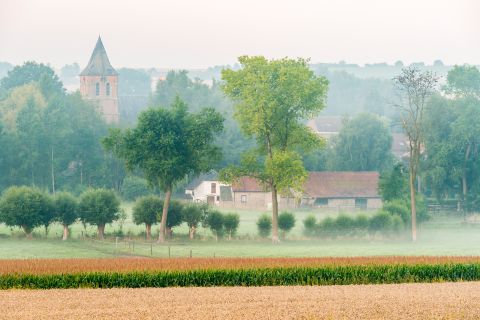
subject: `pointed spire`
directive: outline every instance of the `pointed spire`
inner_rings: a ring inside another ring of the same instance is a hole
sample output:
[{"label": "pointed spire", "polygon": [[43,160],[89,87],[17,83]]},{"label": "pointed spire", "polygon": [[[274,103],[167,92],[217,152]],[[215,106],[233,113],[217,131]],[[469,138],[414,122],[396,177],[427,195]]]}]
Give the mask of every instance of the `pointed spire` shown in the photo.
[{"label": "pointed spire", "polygon": [[84,70],[79,74],[82,76],[104,76],[117,75],[117,73],[110,63],[105,49],[102,42],[100,35],[99,36],[96,45],[93,51],[90,59],[87,65]]}]

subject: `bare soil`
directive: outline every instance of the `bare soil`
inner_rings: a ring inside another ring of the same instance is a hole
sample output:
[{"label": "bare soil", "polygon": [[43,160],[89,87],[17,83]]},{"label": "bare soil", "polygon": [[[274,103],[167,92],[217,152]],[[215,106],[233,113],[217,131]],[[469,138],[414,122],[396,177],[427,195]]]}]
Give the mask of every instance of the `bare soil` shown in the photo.
[{"label": "bare soil", "polygon": [[118,289],[14,290],[0,291],[0,319],[188,319],[480,319],[480,282],[454,283],[340,286],[246,287],[180,288]]}]

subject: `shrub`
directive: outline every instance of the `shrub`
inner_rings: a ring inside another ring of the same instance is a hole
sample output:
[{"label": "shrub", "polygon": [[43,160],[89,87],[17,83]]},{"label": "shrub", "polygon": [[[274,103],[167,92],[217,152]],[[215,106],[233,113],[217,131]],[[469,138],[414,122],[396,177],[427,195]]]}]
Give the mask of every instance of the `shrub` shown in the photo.
[{"label": "shrub", "polygon": [[269,236],[271,232],[272,228],[272,221],[271,217],[267,214],[266,213],[261,215],[257,221],[257,226],[259,234],[261,237],[265,238]]},{"label": "shrub", "polygon": [[[173,228],[180,225],[183,221],[183,214],[184,206],[181,202],[176,200],[172,200],[169,205],[167,223],[167,233],[170,238],[174,237],[173,236]],[[157,217],[158,221],[161,221],[162,213],[162,211],[160,211],[158,216]],[[163,209],[163,205],[162,203],[162,207]],[[163,199],[162,202],[163,204]]]},{"label": "shrub", "polygon": [[201,204],[191,203],[184,207],[182,220],[186,222],[189,228],[189,238],[194,240],[195,233],[199,223],[205,220],[205,218],[208,212],[208,205],[203,203]]},{"label": "shrub", "polygon": [[206,221],[209,227],[215,235],[215,238],[217,242],[219,240],[217,239],[223,235],[224,227],[224,217],[222,213],[217,210],[212,210],[208,212],[208,217],[207,215]]},{"label": "shrub", "polygon": [[364,214],[358,214],[360,215],[356,216],[355,221],[354,223],[356,228],[359,230],[367,230],[369,225],[369,221],[368,217]]},{"label": "shrub", "polygon": [[78,217],[78,203],[76,198],[71,194],[67,192],[59,192],[55,195],[54,202],[54,210],[55,220],[62,224],[64,230],[62,240],[67,240],[69,236],[69,231],[68,227],[76,221]]},{"label": "shrub", "polygon": [[314,215],[308,215],[303,222],[304,226],[304,234],[307,236],[313,236],[315,233],[317,225],[317,223],[316,219]]},{"label": "shrub", "polygon": [[231,240],[231,236],[235,234],[237,230],[239,225],[240,219],[239,215],[236,213],[228,213],[224,215],[224,226],[225,230],[228,234],[229,240]]},{"label": "shrub", "polygon": [[335,222],[335,226],[334,228],[338,231],[342,231],[347,232],[352,230],[356,227],[355,224],[355,219],[349,216],[344,214],[340,214],[336,219]]},{"label": "shrub", "polygon": [[133,222],[138,225],[145,224],[146,228],[146,236],[147,240],[151,240],[151,226],[157,223],[157,216],[162,213],[163,204],[162,200],[156,196],[151,195],[149,196],[144,196],[137,198],[132,211]]},{"label": "shrub", "polygon": [[397,199],[390,201],[386,202],[383,206],[383,211],[387,212],[393,216],[398,216],[402,219],[404,223],[409,223],[411,219],[411,215],[409,206],[408,205],[407,201],[406,201],[402,199]]},{"label": "shrub", "polygon": [[290,231],[295,225],[296,219],[295,221],[295,216],[290,212],[283,212],[279,215],[278,220],[278,226],[279,228],[282,232],[282,238],[285,239],[285,237],[286,233]]},{"label": "shrub", "polygon": [[112,190],[102,189],[89,189],[80,195],[79,206],[80,219],[85,223],[96,225],[98,229],[98,237],[103,240],[104,237],[105,224],[112,222],[118,218],[120,207],[120,202]]},{"label": "shrub", "polygon": [[7,226],[17,226],[22,228],[28,238],[32,238],[32,231],[36,226],[44,225],[45,221],[50,221],[53,216],[53,212],[52,201],[46,193],[36,188],[28,187],[25,186],[19,187],[14,186],[7,189],[4,193],[0,201],[0,221],[4,222]]},{"label": "shrub", "polygon": [[124,179],[121,189],[122,198],[128,201],[133,201],[137,198],[143,196],[151,195],[152,192],[148,185],[146,180],[142,178],[135,176],[129,176]]},{"label": "shrub", "polygon": [[391,229],[396,233],[398,233],[405,229],[405,224],[403,220],[398,216],[392,216],[392,224]]},{"label": "shrub", "polygon": [[374,232],[379,231],[384,231],[391,230],[392,224],[392,216],[386,212],[384,211],[380,211],[370,218],[369,225],[369,230]]}]

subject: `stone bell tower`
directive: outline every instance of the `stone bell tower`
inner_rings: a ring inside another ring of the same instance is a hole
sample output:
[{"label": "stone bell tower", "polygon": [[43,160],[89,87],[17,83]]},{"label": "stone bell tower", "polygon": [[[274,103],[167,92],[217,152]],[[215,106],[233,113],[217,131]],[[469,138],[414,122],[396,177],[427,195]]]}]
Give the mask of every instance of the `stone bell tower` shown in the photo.
[{"label": "stone bell tower", "polygon": [[111,65],[101,39],[99,35],[97,42],[87,66],[85,68],[80,74],[80,91],[83,99],[91,101],[97,106],[107,123],[119,123],[118,94],[118,74]]}]

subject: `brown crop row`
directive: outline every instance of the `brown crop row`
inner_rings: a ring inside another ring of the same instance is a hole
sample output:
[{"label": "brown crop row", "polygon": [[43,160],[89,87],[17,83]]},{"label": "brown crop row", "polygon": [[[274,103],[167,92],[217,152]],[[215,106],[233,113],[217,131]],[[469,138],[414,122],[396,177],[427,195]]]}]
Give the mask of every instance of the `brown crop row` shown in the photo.
[{"label": "brown crop row", "polygon": [[215,269],[239,269],[285,267],[311,267],[331,265],[364,265],[409,264],[435,264],[458,263],[480,263],[480,257],[464,256],[381,256],[376,257],[341,257],[311,258],[129,258],[85,259],[39,259],[17,260],[0,260],[0,274],[58,274],[88,272],[120,272],[143,271]]}]

